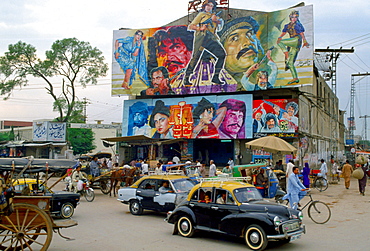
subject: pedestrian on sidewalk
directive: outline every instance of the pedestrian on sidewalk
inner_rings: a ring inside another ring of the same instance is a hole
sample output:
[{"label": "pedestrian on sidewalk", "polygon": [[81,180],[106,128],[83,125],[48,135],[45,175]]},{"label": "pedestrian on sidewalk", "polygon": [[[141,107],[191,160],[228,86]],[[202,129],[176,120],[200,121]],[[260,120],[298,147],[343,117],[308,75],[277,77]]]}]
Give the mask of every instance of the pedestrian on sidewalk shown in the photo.
[{"label": "pedestrian on sidewalk", "polygon": [[353,167],[349,164],[349,160],[346,160],[346,164],[343,166],[342,170],[342,174],[345,181],[345,188],[348,189],[349,189],[350,185],[350,181],[351,175],[353,172]]},{"label": "pedestrian on sidewalk", "polygon": [[309,164],[307,163],[305,163],[304,166],[302,173],[303,177],[303,185],[307,188],[311,187],[310,186],[310,177],[309,179],[310,171]]},{"label": "pedestrian on sidewalk", "polygon": [[363,168],[362,169],[364,173],[364,174],[363,178],[358,180],[359,186],[359,190],[360,194],[364,196],[365,194],[365,189],[368,177],[367,174],[367,165],[363,164],[361,164],[359,168]]}]

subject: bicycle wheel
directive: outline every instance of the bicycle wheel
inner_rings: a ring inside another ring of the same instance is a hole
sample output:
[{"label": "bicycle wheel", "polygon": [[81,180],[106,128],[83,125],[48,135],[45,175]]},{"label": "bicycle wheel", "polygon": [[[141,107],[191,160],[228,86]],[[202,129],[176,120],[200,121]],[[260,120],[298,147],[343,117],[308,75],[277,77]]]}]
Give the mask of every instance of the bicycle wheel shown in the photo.
[{"label": "bicycle wheel", "polygon": [[314,187],[319,191],[321,192],[326,190],[328,187],[328,183],[326,179],[322,177],[320,177],[316,179],[314,183]]},{"label": "bicycle wheel", "polygon": [[324,202],[318,201],[314,201],[309,205],[308,210],[308,215],[315,223],[319,224],[323,224],[329,221],[329,220],[331,216],[331,211],[329,207]]}]

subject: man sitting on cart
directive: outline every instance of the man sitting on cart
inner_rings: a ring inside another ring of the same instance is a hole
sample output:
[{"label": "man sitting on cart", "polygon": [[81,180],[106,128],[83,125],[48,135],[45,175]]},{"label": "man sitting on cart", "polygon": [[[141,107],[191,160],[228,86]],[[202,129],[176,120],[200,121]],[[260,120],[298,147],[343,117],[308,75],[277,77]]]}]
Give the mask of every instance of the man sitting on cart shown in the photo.
[{"label": "man sitting on cart", "polygon": [[77,186],[78,181],[86,179],[86,178],[81,170],[82,165],[80,163],[73,172],[70,185],[69,190],[77,192],[78,191]]},{"label": "man sitting on cart", "polygon": [[90,163],[90,172],[93,177],[97,177],[100,176],[100,171],[101,165],[99,161],[98,162],[98,157],[95,156],[91,162]]}]

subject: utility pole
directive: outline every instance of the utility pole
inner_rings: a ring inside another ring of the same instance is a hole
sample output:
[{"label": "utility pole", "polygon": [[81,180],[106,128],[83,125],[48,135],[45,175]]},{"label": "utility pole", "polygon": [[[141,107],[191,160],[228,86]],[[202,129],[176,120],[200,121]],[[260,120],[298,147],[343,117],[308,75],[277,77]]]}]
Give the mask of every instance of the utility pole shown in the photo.
[{"label": "utility pole", "polygon": [[[370,73],[359,73],[357,74],[352,74],[351,77],[351,91],[350,110],[350,118],[349,118],[352,122],[350,127],[349,125],[349,137],[352,141],[354,146],[354,133],[355,127],[354,114],[354,110],[355,90],[355,84],[367,76],[369,76],[370,74]],[[354,79],[356,77],[361,77],[360,79],[355,82]],[[366,122],[366,119],[365,120]]]},{"label": "utility pole", "polygon": [[365,132],[364,137],[365,135],[365,139],[367,142],[367,118],[369,118],[370,116],[369,115],[365,115],[363,116],[358,117],[361,118],[365,118]]},{"label": "utility pole", "polygon": [[325,48],[327,49],[315,49],[315,52],[324,52],[328,53],[329,57],[329,62],[331,62],[331,72],[332,76],[331,81],[332,89],[335,95],[336,95],[337,90],[336,85],[336,68],[337,68],[336,64],[339,57],[340,53],[354,53],[354,49],[353,47],[350,49],[344,49],[341,47],[338,49],[329,49],[329,47]]},{"label": "utility pole", "polygon": [[87,108],[86,110],[87,104],[86,97],[84,97],[83,100],[83,115],[84,123],[86,123],[87,119]]},{"label": "utility pole", "polygon": [[[336,97],[337,91],[336,75],[337,67],[337,61],[339,57],[340,53],[354,53],[354,48],[348,49],[344,49],[341,47],[338,49],[331,49],[328,47],[325,49],[315,49],[315,52],[321,52],[328,53],[329,57],[329,62],[331,62],[331,88],[335,95]],[[338,150],[338,112],[339,112],[337,99],[334,99],[331,108],[330,106],[331,121],[330,119],[331,137],[329,142],[329,146],[331,153],[335,160]],[[334,108],[338,108],[335,111]]]}]

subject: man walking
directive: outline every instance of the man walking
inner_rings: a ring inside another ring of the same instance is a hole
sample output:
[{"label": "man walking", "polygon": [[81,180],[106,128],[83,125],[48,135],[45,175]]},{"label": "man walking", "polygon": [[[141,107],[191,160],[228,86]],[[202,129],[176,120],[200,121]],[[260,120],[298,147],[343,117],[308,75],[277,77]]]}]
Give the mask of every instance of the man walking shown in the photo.
[{"label": "man walking", "polygon": [[325,163],[324,159],[321,159],[321,164],[322,162],[320,169],[320,175],[318,175],[326,179],[327,181],[327,174],[328,170],[326,162]]},{"label": "man walking", "polygon": [[215,165],[213,160],[210,160],[210,166],[209,173],[209,177],[212,177],[216,176],[216,171],[217,171],[216,169],[216,165]]},{"label": "man walking", "polygon": [[310,190],[304,186],[301,182],[298,176],[299,172],[299,168],[295,166],[294,165],[293,170],[293,171],[290,175],[288,181],[287,194],[283,197],[283,201],[284,200],[288,199],[290,203],[291,208],[296,209],[298,208],[299,202],[306,194],[306,190]]},{"label": "man walking", "polygon": [[294,166],[293,161],[291,158],[288,162],[286,172],[286,177],[289,178],[291,173],[293,172],[293,168]]},{"label": "man walking", "polygon": [[349,189],[350,185],[350,179],[351,175],[353,172],[353,167],[350,165],[348,160],[346,160],[346,164],[343,166],[342,170],[342,174],[344,178],[345,182],[345,188],[348,189]]}]

